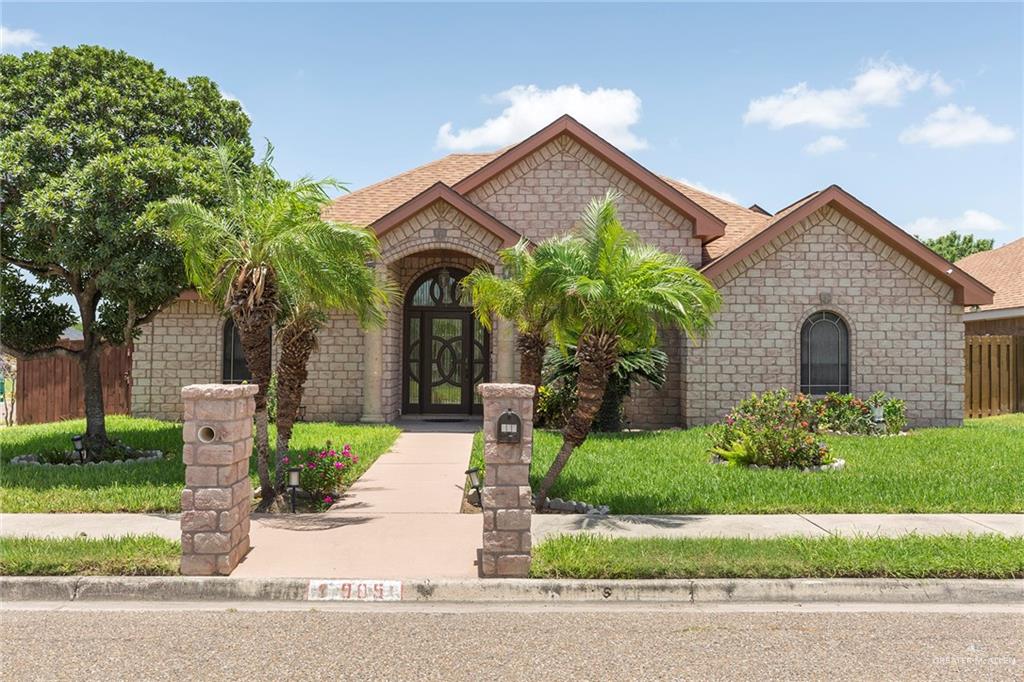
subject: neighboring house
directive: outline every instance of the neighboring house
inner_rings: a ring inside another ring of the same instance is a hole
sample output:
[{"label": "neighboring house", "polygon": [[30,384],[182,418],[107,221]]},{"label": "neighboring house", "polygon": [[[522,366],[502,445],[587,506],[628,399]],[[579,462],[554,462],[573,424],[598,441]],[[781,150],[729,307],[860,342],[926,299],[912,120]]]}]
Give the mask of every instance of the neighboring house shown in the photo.
[{"label": "neighboring house", "polygon": [[[492,333],[485,332],[456,297],[457,280],[475,265],[499,269],[498,251],[524,238],[535,242],[570,229],[588,201],[615,187],[624,195],[618,209],[623,223],[651,244],[683,255],[717,285],[725,301],[709,337],[696,344],[671,331],[663,336],[663,347],[671,359],[668,382],[658,391],[642,385],[628,404],[628,415],[637,427],[672,427],[715,421],[748,393],[782,386],[820,394],[830,389],[866,395],[881,389],[905,399],[912,425],[956,424],[963,418],[963,306],[991,304],[992,292],[837,186],[815,192],[773,215],[756,206],[745,208],[666,177],[659,177],[568,116],[563,117],[517,145],[495,153],[451,155],[341,197],[324,209],[326,218],[372,227],[380,238],[383,257],[377,267],[390,274],[406,295],[383,329],[362,332],[351,315],[333,316],[311,361],[304,403],[308,419],[390,421],[404,414],[469,414],[480,411],[473,385],[484,380],[511,381],[518,375],[513,329],[499,321]],[[214,306],[190,296],[176,302],[146,327],[135,347],[133,410],[135,414],[180,419],[180,387],[190,383],[238,379],[233,335]]]},{"label": "neighboring house", "polygon": [[971,255],[957,262],[957,266],[993,290],[995,295],[990,303],[967,307],[964,318],[967,335],[1005,335],[1024,336],[1024,238],[1020,238],[999,248]]}]

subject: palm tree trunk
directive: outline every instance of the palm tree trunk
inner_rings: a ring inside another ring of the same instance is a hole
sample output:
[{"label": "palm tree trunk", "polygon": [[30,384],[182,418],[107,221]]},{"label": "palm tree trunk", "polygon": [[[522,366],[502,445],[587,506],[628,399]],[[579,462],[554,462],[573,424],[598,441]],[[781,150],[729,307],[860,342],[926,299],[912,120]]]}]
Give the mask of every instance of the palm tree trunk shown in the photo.
[{"label": "palm tree trunk", "polygon": [[[519,334],[516,342],[517,348],[520,353],[520,383],[529,384],[538,389],[542,382],[542,376],[543,356],[547,346],[543,333],[531,330]],[[535,415],[539,397],[539,393],[535,390],[533,397],[533,409]]]},{"label": "palm tree trunk", "polygon": [[248,367],[258,391],[254,397],[256,430],[257,466],[261,488],[261,509],[265,511],[277,497],[268,469],[268,435],[267,390],[271,379],[272,363],[271,331],[277,313],[277,287],[271,276],[264,277],[263,295],[255,298],[255,303],[249,303],[253,286],[251,279],[247,279],[232,292],[230,310],[237,329]]},{"label": "palm tree trunk", "polygon": [[293,427],[298,414],[307,377],[307,363],[316,345],[317,326],[310,319],[300,319],[280,329],[278,336],[279,353],[277,365],[277,382],[278,398],[275,485],[279,492],[283,491],[285,468],[282,458],[286,455]]},{"label": "palm tree trunk", "polygon": [[585,331],[580,337],[577,348],[577,355],[580,367],[577,386],[578,396],[576,405],[563,430],[563,445],[541,483],[537,492],[535,507],[538,512],[542,511],[549,492],[575,449],[585,441],[591,429],[594,418],[601,406],[611,371],[617,360],[618,337],[599,331],[595,332]]}]

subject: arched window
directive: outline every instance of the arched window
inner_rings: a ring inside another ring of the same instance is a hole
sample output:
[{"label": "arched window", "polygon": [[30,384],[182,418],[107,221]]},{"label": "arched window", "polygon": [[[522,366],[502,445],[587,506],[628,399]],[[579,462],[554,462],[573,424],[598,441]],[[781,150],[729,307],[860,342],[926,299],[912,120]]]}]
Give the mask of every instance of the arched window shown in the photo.
[{"label": "arched window", "polygon": [[252,381],[252,375],[247,365],[239,334],[233,321],[229,316],[225,322],[223,329],[222,360],[222,383],[239,383]]},{"label": "arched window", "polygon": [[805,321],[801,330],[801,372],[800,389],[804,394],[821,395],[830,392],[848,393],[850,389],[849,370],[849,337],[847,325],[841,318],[832,312],[822,311],[813,314]]}]

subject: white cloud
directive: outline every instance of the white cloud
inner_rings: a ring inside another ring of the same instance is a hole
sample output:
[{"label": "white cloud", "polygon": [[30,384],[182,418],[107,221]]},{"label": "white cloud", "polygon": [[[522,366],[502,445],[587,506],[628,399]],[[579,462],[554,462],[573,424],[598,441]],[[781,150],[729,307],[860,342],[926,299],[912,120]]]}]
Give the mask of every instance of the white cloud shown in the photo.
[{"label": "white cloud", "polygon": [[2,25],[0,25],[0,53],[22,52],[34,48],[42,47],[44,45],[39,34],[35,31],[30,29],[17,29]]},{"label": "white cloud", "polygon": [[712,189],[702,183],[683,178],[678,181],[700,191],[720,198],[733,203],[739,203],[738,199],[733,195],[727,192]]},{"label": "white cloud", "polygon": [[832,135],[825,135],[804,147],[805,153],[812,155],[822,155],[842,150],[847,147],[846,141],[842,138]]},{"label": "white cloud", "polygon": [[949,96],[954,90],[953,86],[946,81],[938,72],[931,75],[929,82],[929,86],[934,94],[941,96]]},{"label": "white cloud", "polygon": [[550,90],[543,90],[534,85],[518,85],[496,95],[488,101],[507,103],[506,107],[497,117],[488,119],[478,127],[453,130],[453,124],[448,122],[441,126],[437,135],[437,147],[454,150],[468,150],[482,148],[496,148],[520,141],[565,114],[569,114],[622,150],[634,150],[646,148],[648,143],[629,129],[639,121],[641,106],[641,99],[631,90],[598,88],[588,92],[575,85],[563,85]]},{"label": "white cloud", "polygon": [[850,87],[819,90],[810,88],[805,81],[784,90],[779,94],[751,100],[744,116],[745,124],[764,123],[775,129],[796,125],[810,125],[828,129],[861,127],[867,124],[866,110],[872,107],[894,107],[900,105],[905,94],[919,90],[929,83],[936,93],[949,87],[939,74],[930,74],[916,70],[907,65],[881,60],[869,63],[867,68],[855,77]]},{"label": "white cloud", "polygon": [[940,236],[954,230],[963,233],[994,233],[1007,229],[1006,225],[997,218],[983,211],[968,208],[960,217],[950,218],[922,217],[915,220],[908,225],[906,230],[912,234],[925,238]]},{"label": "white cloud", "polygon": [[899,141],[906,144],[923,143],[933,147],[959,147],[973,144],[992,143],[1003,143],[1013,140],[1016,134],[1012,127],[995,125],[983,115],[975,112],[973,107],[960,107],[954,104],[949,104],[938,109],[927,116],[922,124],[909,127],[900,134]]}]

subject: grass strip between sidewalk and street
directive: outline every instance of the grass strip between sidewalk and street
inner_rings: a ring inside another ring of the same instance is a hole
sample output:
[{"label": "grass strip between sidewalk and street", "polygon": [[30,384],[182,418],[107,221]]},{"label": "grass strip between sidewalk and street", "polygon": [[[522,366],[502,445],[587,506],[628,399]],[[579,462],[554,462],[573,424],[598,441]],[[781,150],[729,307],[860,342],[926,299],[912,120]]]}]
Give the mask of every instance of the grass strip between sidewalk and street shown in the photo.
[{"label": "grass strip between sidewalk and street", "polygon": [[660,578],[976,578],[999,579],[1024,578],[1024,538],[993,535],[908,535],[892,538],[867,536],[811,538],[794,536],[765,539],[729,538],[614,538],[583,534],[555,536],[534,548],[532,576],[538,578],[613,579]]},{"label": "grass strip between sidewalk and street", "polygon": [[180,542],[168,540],[155,535],[141,535],[112,538],[44,538],[6,537],[0,538],[0,575],[19,576],[121,575],[126,576],[169,576],[178,574],[181,551]]}]

